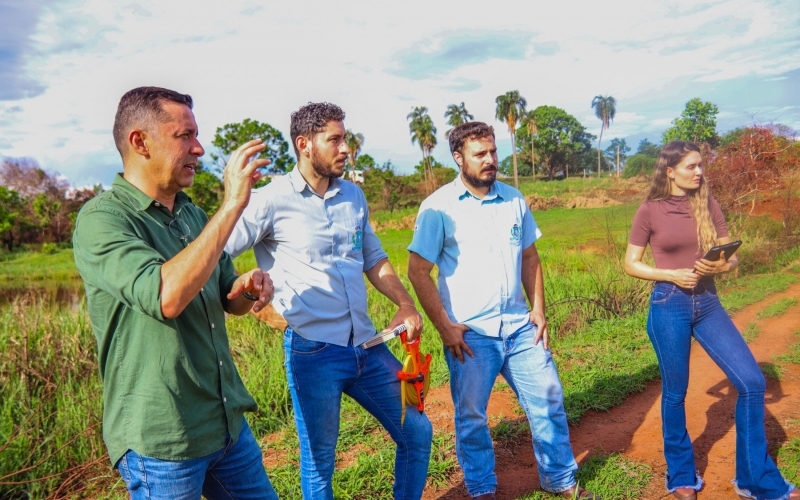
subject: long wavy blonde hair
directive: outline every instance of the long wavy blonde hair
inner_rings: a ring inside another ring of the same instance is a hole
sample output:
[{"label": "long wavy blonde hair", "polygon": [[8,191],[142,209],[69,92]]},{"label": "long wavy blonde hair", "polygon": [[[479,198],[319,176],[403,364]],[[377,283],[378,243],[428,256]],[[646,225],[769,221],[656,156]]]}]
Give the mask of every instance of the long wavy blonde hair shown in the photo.
[{"label": "long wavy blonde hair", "polygon": [[[691,152],[701,153],[700,149],[694,143],[683,141],[671,141],[661,151],[655,166],[652,183],[645,200],[665,200],[671,195],[671,181],[667,175],[667,168],[674,168]],[[715,226],[710,213],[709,205],[710,191],[706,179],[702,175],[699,188],[687,192],[693,216],[697,227],[698,247],[702,254],[719,243]]]}]

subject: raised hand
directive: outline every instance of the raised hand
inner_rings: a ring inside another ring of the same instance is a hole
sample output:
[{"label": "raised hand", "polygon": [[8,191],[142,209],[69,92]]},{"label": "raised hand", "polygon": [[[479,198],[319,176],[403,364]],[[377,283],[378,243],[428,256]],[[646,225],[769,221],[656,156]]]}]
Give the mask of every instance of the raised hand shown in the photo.
[{"label": "raised hand", "polygon": [[224,170],[224,197],[223,204],[231,208],[243,209],[249,202],[251,189],[263,175],[256,170],[268,165],[272,161],[265,159],[258,159],[248,162],[253,156],[266,149],[260,138],[243,144],[232,153]]}]

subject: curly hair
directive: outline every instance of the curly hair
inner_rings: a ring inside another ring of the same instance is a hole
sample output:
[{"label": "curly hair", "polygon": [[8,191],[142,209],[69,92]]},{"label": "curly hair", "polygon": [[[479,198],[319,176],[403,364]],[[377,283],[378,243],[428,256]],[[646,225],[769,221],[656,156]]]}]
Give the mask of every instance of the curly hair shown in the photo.
[{"label": "curly hair", "polygon": [[461,124],[451,130],[449,136],[449,143],[451,154],[457,152],[461,154],[465,143],[469,140],[476,140],[490,137],[495,138],[493,127],[481,122],[474,121]]},{"label": "curly hair", "polygon": [[299,151],[296,145],[296,141],[297,137],[302,136],[310,139],[316,134],[324,131],[328,123],[332,121],[339,122],[343,122],[345,118],[345,113],[339,106],[327,102],[317,103],[310,102],[291,114],[290,135],[296,156],[299,158]]},{"label": "curly hair", "polygon": [[[671,182],[667,175],[667,168],[674,168],[688,155],[692,152],[702,153],[695,143],[684,141],[671,141],[661,151],[655,166],[651,186],[645,200],[663,200],[669,198],[671,191]],[[697,227],[698,247],[703,254],[718,243],[718,238],[709,207],[710,190],[705,176],[701,176],[700,186],[688,192],[689,199],[693,217]]]},{"label": "curly hair", "polygon": [[127,149],[127,132],[133,128],[146,128],[151,125],[166,121],[169,117],[162,107],[162,102],[167,101],[185,105],[191,109],[193,105],[193,101],[190,95],[179,93],[168,89],[157,87],[140,87],[131,90],[124,94],[119,103],[115,118],[113,129],[113,135],[117,149],[123,158]]}]

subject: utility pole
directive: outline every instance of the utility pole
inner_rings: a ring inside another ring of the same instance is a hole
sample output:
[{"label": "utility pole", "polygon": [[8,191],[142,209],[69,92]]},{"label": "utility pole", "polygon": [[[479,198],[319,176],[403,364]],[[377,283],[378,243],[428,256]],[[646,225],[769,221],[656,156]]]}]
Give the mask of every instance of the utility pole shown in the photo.
[{"label": "utility pole", "polygon": [[618,144],[616,151],[616,159],[617,173],[617,177],[621,176],[620,175],[620,148]]}]

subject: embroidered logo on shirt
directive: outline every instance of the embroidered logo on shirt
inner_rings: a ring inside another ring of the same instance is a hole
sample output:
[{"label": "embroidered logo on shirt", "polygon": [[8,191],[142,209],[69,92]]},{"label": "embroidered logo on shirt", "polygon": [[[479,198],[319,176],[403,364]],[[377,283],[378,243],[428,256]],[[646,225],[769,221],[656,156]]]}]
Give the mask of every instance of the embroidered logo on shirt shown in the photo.
[{"label": "embroidered logo on shirt", "polygon": [[521,229],[519,225],[515,223],[511,229],[511,240],[516,242],[517,241],[521,241]]},{"label": "embroidered logo on shirt", "polygon": [[352,237],[352,241],[355,251],[361,251],[363,246],[363,235],[362,230],[360,226],[356,226],[355,231]]}]

